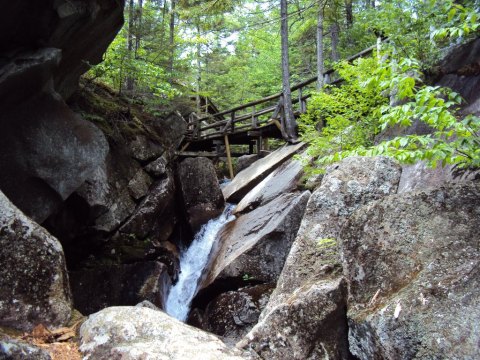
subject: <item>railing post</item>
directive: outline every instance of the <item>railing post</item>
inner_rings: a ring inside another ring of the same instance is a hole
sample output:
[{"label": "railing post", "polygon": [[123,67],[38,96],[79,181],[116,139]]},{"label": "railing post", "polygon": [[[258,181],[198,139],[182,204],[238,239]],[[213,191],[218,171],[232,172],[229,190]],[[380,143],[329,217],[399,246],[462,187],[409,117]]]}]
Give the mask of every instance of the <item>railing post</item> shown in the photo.
[{"label": "railing post", "polygon": [[235,129],[235,111],[232,111],[231,116],[231,132],[234,133]]},{"label": "railing post", "polygon": [[306,111],[306,105],[304,100],[303,99],[303,89],[301,86],[298,90],[298,99],[299,101],[300,113],[305,113]]},{"label": "railing post", "polygon": [[258,126],[258,117],[256,115],[256,108],[257,107],[253,106],[252,113],[252,128],[257,128]]},{"label": "railing post", "polygon": [[193,117],[194,121],[194,128],[193,135],[195,139],[197,139],[199,138],[201,134],[200,133],[200,119],[195,113]]}]

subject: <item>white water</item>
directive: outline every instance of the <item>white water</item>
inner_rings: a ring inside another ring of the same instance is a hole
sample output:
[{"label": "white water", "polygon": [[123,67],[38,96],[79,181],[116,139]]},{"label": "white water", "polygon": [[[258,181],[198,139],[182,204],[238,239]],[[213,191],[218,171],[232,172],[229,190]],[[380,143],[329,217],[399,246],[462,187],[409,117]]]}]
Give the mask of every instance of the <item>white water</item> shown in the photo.
[{"label": "white water", "polygon": [[191,302],[196,293],[197,285],[202,272],[208,261],[213,244],[217,234],[223,225],[236,218],[230,214],[234,206],[227,204],[222,215],[215,219],[211,220],[206,224],[202,226],[188,249],[181,255],[180,262],[180,268],[181,270],[178,281],[171,289],[166,302],[165,311],[170,315],[181,321],[186,321],[190,308]]}]

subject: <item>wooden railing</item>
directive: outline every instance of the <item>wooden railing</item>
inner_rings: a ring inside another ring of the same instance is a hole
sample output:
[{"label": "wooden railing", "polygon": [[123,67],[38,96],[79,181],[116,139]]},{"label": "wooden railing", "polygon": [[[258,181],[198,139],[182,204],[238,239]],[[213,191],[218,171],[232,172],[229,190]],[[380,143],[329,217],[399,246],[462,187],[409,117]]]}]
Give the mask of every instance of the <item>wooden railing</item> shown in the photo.
[{"label": "wooden railing", "polygon": [[[227,110],[201,117],[192,114],[189,119],[189,129],[187,135],[190,141],[196,141],[217,138],[221,138],[227,135],[242,131],[251,131],[259,128],[265,125],[273,123],[280,127],[282,123],[283,111],[283,93],[277,93],[258,100],[247,103]],[[311,96],[310,92],[315,88],[311,85],[317,82],[316,76],[291,87],[294,109],[297,114],[306,112],[307,99]],[[370,55],[376,49],[377,44],[356,54],[346,60],[350,62],[356,59]],[[335,72],[334,68],[324,72],[325,82],[333,85],[342,82],[342,78],[330,81]]]}]

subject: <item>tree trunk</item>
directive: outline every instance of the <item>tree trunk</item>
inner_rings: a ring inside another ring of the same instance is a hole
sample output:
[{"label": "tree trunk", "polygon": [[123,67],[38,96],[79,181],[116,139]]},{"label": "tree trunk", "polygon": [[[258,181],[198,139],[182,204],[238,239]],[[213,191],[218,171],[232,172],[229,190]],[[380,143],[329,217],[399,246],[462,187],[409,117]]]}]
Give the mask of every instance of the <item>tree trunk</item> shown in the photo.
[{"label": "tree trunk", "polygon": [[[201,88],[200,86],[202,77],[201,60],[201,44],[199,40],[198,39],[197,46],[197,90],[196,88],[197,96],[196,94],[197,115],[201,117],[201,101],[200,92]],[[200,36],[200,27],[197,23],[197,31],[199,38]]]},{"label": "tree trunk", "polygon": [[[128,30],[127,43],[128,57],[131,59],[133,56],[133,51],[134,47],[133,43],[134,21],[134,0],[129,0],[129,15]],[[133,89],[134,84],[134,80],[131,74],[129,72],[126,81],[126,88],[128,91],[132,91]]]},{"label": "tree trunk", "polygon": [[339,26],[337,21],[335,20],[332,24],[330,29],[331,33],[331,56],[332,62],[337,62],[340,58],[338,50],[339,36]]},{"label": "tree trunk", "polygon": [[353,24],[353,0],[345,0],[345,7],[346,23],[348,28],[350,28]]},{"label": "tree trunk", "polygon": [[138,0],[138,9],[137,16],[138,14],[137,21],[136,31],[135,46],[135,57],[137,60],[138,56],[138,51],[140,47],[141,43],[142,31],[142,26],[143,6],[143,0]]},{"label": "tree trunk", "polygon": [[175,12],[176,0],[171,0],[171,4],[170,25],[169,50],[170,50],[169,58],[169,62],[168,69],[170,73],[170,82],[172,82],[173,76],[174,67],[175,49]]},{"label": "tree trunk", "polygon": [[320,92],[324,85],[324,58],[323,33],[324,29],[323,25],[324,19],[324,11],[323,2],[324,1],[320,0],[319,3],[317,25],[316,41],[317,49],[317,90]]},{"label": "tree trunk", "polygon": [[284,123],[282,124],[283,130],[283,135],[286,141],[293,143],[297,142],[296,127],[296,121],[294,116],[291,97],[289,65],[288,42],[288,21],[287,0],[281,0],[281,37],[282,59],[282,73],[283,97],[284,119]]}]

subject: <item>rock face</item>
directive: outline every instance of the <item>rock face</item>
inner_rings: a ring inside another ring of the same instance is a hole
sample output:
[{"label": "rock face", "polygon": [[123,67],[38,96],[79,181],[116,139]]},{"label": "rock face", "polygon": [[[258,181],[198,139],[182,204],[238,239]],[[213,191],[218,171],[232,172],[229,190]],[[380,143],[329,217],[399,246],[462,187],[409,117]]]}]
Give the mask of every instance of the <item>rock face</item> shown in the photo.
[{"label": "rock face", "polygon": [[[53,48],[61,50],[62,56],[57,69],[52,73],[56,90],[65,97],[71,95],[77,86],[79,76],[89,69],[89,64],[97,64],[102,61],[103,54],[123,24],[123,12],[124,2],[111,0],[91,0],[80,2],[46,0],[41,3],[33,2],[13,3],[6,4],[0,17],[1,42],[0,52],[10,54],[17,54],[18,50],[46,48]],[[16,88],[25,86],[28,90],[28,85],[16,83]],[[21,25],[28,23],[28,27]]]},{"label": "rock face", "polygon": [[348,344],[346,340],[347,324],[345,316],[347,291],[346,282],[342,279],[338,279],[307,284],[296,290],[294,294],[289,300],[273,308],[248,334],[237,346],[241,348],[250,348],[263,359],[349,359]]},{"label": "rock face", "polygon": [[208,158],[187,158],[178,165],[177,174],[187,219],[193,233],[199,230],[201,226],[209,220],[218,216],[222,213],[224,206],[224,201],[221,189],[220,189],[213,164]]},{"label": "rock face", "polygon": [[462,95],[466,102],[464,109],[461,110],[463,114],[473,114],[480,115],[480,97],[478,91],[480,84],[480,66],[479,62],[480,56],[480,39],[477,38],[469,42],[454,48],[442,61],[439,66],[439,70],[441,77],[438,81],[438,85],[450,87],[455,91]]},{"label": "rock face", "polygon": [[1,265],[0,270],[0,325],[15,328],[20,330],[29,331],[39,323],[52,327],[58,327],[64,325],[70,318],[72,308],[70,291],[63,252],[60,243],[45,230],[24,215],[0,191],[0,261]]},{"label": "rock face", "polygon": [[[0,66],[0,98],[2,99],[0,121],[3,130],[0,136],[0,165],[3,170],[0,176],[0,188],[21,210],[38,222],[42,222],[102,164],[108,151],[108,145],[102,133],[94,126],[75,115],[66,105],[61,97],[68,98],[77,87],[79,76],[89,68],[89,64],[101,62],[103,53],[123,23],[123,2],[114,0],[77,2],[48,0],[41,3],[30,2],[7,4],[0,15],[0,26],[2,30],[0,53],[3,60]],[[20,25],[27,23],[28,27]]]},{"label": "rock face", "polygon": [[337,242],[340,230],[347,219],[357,208],[371,201],[396,192],[400,176],[400,167],[390,159],[381,157],[373,158],[367,158],[353,157],[328,167],[320,187],[312,195],[308,204],[297,236],[287,259],[276,289],[268,306],[273,305],[291,296],[294,290],[312,279],[320,279],[327,273],[340,266],[337,248]]},{"label": "rock face", "polygon": [[[0,163],[3,170],[0,176],[0,187],[19,208],[38,222],[42,222],[88,178],[93,175],[95,169],[103,163],[108,151],[108,145],[102,133],[95,126],[76,115],[60,100],[48,95],[41,95],[29,101],[28,106],[14,107],[2,112],[0,122],[4,130],[0,136]],[[32,118],[32,113],[37,114]]]},{"label": "rock face", "polygon": [[131,264],[115,265],[89,270],[78,271],[70,273],[73,296],[75,300],[75,308],[85,315],[88,315],[110,306],[118,304],[131,305],[135,305],[145,300],[149,301],[161,309],[164,307],[165,297],[171,284],[166,265],[154,261]]},{"label": "rock face", "polygon": [[341,233],[344,271],[349,283],[349,339],[351,352],[361,359],[377,359],[392,358],[405,359],[420,358],[424,359],[447,358],[478,358],[480,354],[478,343],[480,338],[478,296],[480,268],[479,257],[480,185],[475,183],[446,186],[421,192],[387,197],[361,208],[349,219]]},{"label": "rock face", "polygon": [[223,194],[226,200],[232,202],[238,202],[251,190],[273,171],[296,153],[306,146],[303,142],[296,145],[285,146],[277,150],[265,157],[259,160],[244,170],[237,174],[233,180],[223,188]]},{"label": "rock face", "polygon": [[295,191],[298,186],[298,182],[303,174],[303,167],[299,161],[295,160],[290,160],[283,164],[269,175],[252,190],[242,199],[234,210],[234,214],[237,214],[249,211],[276,198],[282,194]]},{"label": "rock face", "polygon": [[240,354],[228,349],[217,337],[184,324],[170,317],[162,312],[146,308],[126,307],[114,307],[105,309],[91,316],[82,326],[80,330],[81,344],[80,349],[86,359],[113,359],[134,360],[143,358],[148,359],[161,359],[182,360],[186,359],[211,360],[244,359]]},{"label": "rock face", "polygon": [[[159,241],[164,241],[168,239],[172,230],[169,231],[165,234],[161,234],[161,225],[164,223],[158,220],[163,216],[167,217],[167,220],[172,220],[169,216],[169,208],[172,204],[174,199],[174,187],[173,178],[169,177],[156,183],[145,198],[138,206],[136,210],[119,230],[120,233],[127,234],[132,234],[136,237],[143,239],[157,230],[155,238]],[[170,225],[173,227],[173,220]]]},{"label": "rock face", "polygon": [[234,344],[251,330],[253,326],[257,323],[261,312],[265,307],[268,301],[270,295],[274,287],[273,283],[265,285],[259,285],[241,288],[236,291],[229,291],[221,294],[207,305],[203,318],[202,328],[217,335],[221,336],[224,342]]},{"label": "rock face", "polygon": [[402,173],[399,184],[398,193],[420,190],[437,187],[449,183],[453,183],[468,182],[480,178],[480,170],[456,169],[451,165],[447,165],[444,167],[436,167],[435,169],[427,167],[425,163],[419,161],[417,164],[411,165],[406,165],[402,166]]},{"label": "rock face", "polygon": [[274,290],[265,309],[261,314],[260,321],[237,346],[253,350],[264,359],[279,359],[290,358],[297,359],[320,358],[348,359],[350,355],[348,351],[346,309],[346,284],[341,278],[341,268],[337,242],[341,228],[351,214],[359,207],[369,202],[387,195],[395,193],[400,176],[400,167],[386,158],[350,158],[328,167],[320,186],[309,199],[301,225]]},{"label": "rock face", "polygon": [[279,275],[290,247],[296,235],[305,207],[310,196],[308,191],[301,194],[286,194],[267,204],[227,224],[218,235],[218,247],[212,250],[211,257],[212,261],[207,267],[201,288],[204,288],[216,280],[230,278],[241,278],[245,276],[263,282],[275,282]]}]

